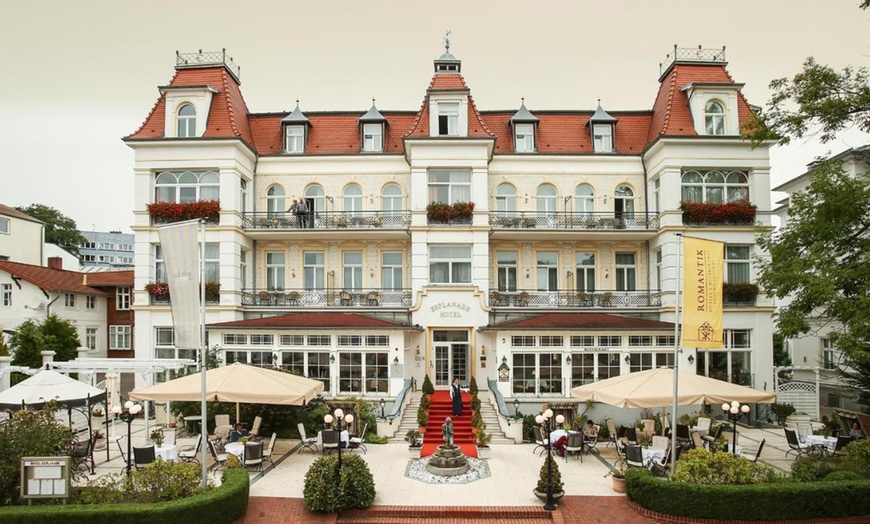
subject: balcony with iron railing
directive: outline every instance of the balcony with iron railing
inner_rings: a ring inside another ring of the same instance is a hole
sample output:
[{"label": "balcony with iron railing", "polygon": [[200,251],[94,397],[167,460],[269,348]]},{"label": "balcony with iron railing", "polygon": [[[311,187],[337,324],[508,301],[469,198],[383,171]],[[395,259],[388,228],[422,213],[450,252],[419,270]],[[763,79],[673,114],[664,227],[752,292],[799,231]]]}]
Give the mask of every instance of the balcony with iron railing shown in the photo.
[{"label": "balcony with iron railing", "polygon": [[674,45],[673,52],[667,54],[665,60],[660,64],[660,76],[669,70],[670,66],[676,62],[689,63],[726,64],[725,47],[717,48],[704,48],[701,46],[688,48],[680,47]]},{"label": "balcony with iron railing", "polygon": [[280,212],[248,212],[243,214],[242,228],[249,230],[293,230],[297,231],[310,230],[369,230],[373,231],[382,230],[404,230],[409,227],[411,220],[411,212],[406,210],[400,210],[386,213],[378,211],[360,212],[332,211],[316,211],[302,215]]},{"label": "balcony with iron railing", "polygon": [[200,49],[198,52],[190,53],[182,53],[176,51],[176,69],[197,68],[219,66],[224,66],[233,75],[237,82],[240,81],[240,66],[236,65],[231,57],[228,57],[225,49],[218,51],[204,51]]},{"label": "balcony with iron railing", "polygon": [[242,306],[261,308],[313,308],[324,307],[347,308],[406,308],[412,305],[412,293],[410,289],[389,289],[369,288],[354,290],[324,289],[314,290],[289,288],[280,290],[270,289],[248,289],[242,291]]},{"label": "balcony with iron railing", "polygon": [[657,230],[659,226],[658,214],[634,212],[630,213],[600,212],[513,212],[497,211],[489,213],[489,224],[495,229],[548,229],[593,231],[598,230]]},{"label": "balcony with iron railing", "polygon": [[593,292],[562,289],[549,291],[519,289],[514,291],[490,291],[489,298],[489,305],[493,308],[554,308],[589,309],[640,308],[661,306],[661,292],[657,290],[643,291],[632,291],[598,290]]}]

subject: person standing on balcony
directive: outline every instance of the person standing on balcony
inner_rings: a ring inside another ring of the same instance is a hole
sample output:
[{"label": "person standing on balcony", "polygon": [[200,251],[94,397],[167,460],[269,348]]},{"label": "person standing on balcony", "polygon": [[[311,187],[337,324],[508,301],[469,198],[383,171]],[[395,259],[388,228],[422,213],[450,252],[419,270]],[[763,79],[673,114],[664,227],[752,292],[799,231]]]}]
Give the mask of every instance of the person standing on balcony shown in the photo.
[{"label": "person standing on balcony", "polygon": [[297,217],[297,225],[298,227],[298,222],[299,220],[297,212],[298,203],[297,199],[293,199],[293,202],[288,209],[287,212],[288,213],[292,215]]},{"label": "person standing on balcony", "polygon": [[307,227],[308,216],[308,206],[306,201],[304,197],[299,199],[297,205],[296,210],[298,227],[303,228]]}]

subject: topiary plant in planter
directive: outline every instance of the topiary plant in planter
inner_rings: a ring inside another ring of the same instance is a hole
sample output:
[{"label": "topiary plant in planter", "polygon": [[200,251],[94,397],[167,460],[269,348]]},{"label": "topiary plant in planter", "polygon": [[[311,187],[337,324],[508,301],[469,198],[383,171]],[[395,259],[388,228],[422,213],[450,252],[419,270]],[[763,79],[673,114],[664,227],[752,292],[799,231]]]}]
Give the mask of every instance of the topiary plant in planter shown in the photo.
[{"label": "topiary plant in planter", "polygon": [[311,466],[305,476],[303,493],[306,506],[309,511],[317,511],[334,512],[346,509],[362,509],[370,507],[375,500],[376,492],[373,477],[366,463],[360,456],[351,454],[344,454],[338,487],[336,484],[337,456],[330,455],[317,459]]},{"label": "topiary plant in planter", "polygon": [[564,484],[561,479],[561,475],[559,471],[558,465],[552,454],[547,454],[545,461],[541,468],[538,482],[533,492],[541,501],[546,501],[547,497],[548,477],[548,461],[550,470],[549,483],[551,487],[553,500],[558,502],[564,495],[563,488]]},{"label": "topiary plant in planter", "polygon": [[424,379],[422,387],[422,392],[427,395],[432,395],[435,391],[434,386],[431,381],[427,373]]}]

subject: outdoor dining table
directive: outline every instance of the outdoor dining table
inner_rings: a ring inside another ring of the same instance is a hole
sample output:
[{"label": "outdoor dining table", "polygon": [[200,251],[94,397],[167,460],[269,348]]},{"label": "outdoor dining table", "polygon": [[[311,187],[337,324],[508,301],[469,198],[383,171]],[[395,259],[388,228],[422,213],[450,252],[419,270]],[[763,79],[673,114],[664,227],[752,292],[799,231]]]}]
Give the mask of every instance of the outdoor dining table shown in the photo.
[{"label": "outdoor dining table", "polygon": [[245,447],[245,443],[241,442],[233,442],[225,444],[224,448],[225,451],[236,456],[241,460],[243,459],[244,451]]},{"label": "outdoor dining table", "polygon": [[156,457],[159,457],[166,461],[173,461],[173,462],[177,460],[177,449],[176,445],[168,444],[164,445],[155,447],[155,453]]},{"label": "outdoor dining table", "polygon": [[836,447],[837,439],[833,437],[825,437],[821,435],[809,435],[805,437],[805,443],[816,447],[828,453],[833,453]]},{"label": "outdoor dining table", "polygon": [[656,462],[660,462],[664,459],[667,449],[665,448],[647,448],[642,448],[643,460],[644,465],[648,466],[651,461]]},{"label": "outdoor dining table", "polygon": [[575,431],[560,429],[556,429],[551,432],[549,436],[550,442],[551,444],[555,444],[562,436],[566,437],[570,434],[575,433],[579,433]]}]

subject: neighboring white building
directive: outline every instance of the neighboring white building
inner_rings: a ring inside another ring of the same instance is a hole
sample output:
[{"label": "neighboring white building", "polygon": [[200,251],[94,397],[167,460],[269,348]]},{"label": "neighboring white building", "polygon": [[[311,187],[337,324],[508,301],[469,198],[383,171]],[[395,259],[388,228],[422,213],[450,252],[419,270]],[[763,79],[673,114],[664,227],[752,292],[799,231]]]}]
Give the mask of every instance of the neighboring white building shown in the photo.
[{"label": "neighboring white building", "polygon": [[[819,385],[818,396],[819,416],[830,415],[834,409],[841,408],[860,411],[861,407],[856,403],[856,397],[838,375],[837,368],[843,365],[843,354],[832,344],[828,334],[837,326],[827,319],[819,317],[811,321],[818,329],[813,333],[787,341],[790,356],[795,367],[792,378],[797,381],[815,383],[818,379]],[[780,222],[784,227],[789,219],[789,203],[794,194],[807,190],[810,185],[813,173],[813,164],[810,164],[806,172],[772,189],[787,193],[788,197],[780,202],[774,213],[780,218]],[[831,157],[830,161],[840,161],[845,172],[852,177],[866,174],[870,169],[870,144],[856,148],[849,149]],[[780,305],[787,305],[790,301],[787,297]]]},{"label": "neighboring white building", "polygon": [[[165,278],[156,225],[178,215],[179,209],[219,200],[220,212],[206,213],[206,278],[221,285],[206,309],[210,346],[219,348],[225,360],[291,367],[324,381],[329,395],[393,396],[405,379],[431,377],[438,388],[446,388],[453,376],[476,379],[483,389],[491,378],[505,397],[531,402],[565,399],[571,386],[673,362],[678,233],[725,242],[729,283],[754,283],[755,225],[771,226],[768,148],[752,148],[738,134],[752,110],[725,69],[723,50],[678,49],[662,69],[659,92],[650,107],[628,111],[530,111],[524,104],[512,111],[479,111],[460,72],[461,62],[448,52],[438,58],[420,110],[303,112],[249,113],[240,91],[237,67],[221,53],[178,54],[176,72],[140,129],[124,140],[135,151],[135,337],[137,358],[194,357],[174,349],[168,298],[145,290]],[[680,367],[761,389],[773,390],[771,299],[762,296],[729,304],[725,313],[726,349],[718,351],[683,350]],[[737,224],[684,223],[680,200],[707,202],[749,201],[758,208]],[[453,215],[429,207],[431,202],[460,203]],[[305,198],[308,214],[287,212],[294,200]]]},{"label": "neighboring white building", "polygon": [[44,225],[41,221],[11,207],[0,204],[0,260],[9,260],[26,264],[40,265],[43,261]]},{"label": "neighboring white building", "polygon": [[117,268],[129,269],[133,267],[133,249],[134,235],[123,233],[119,231],[104,232],[92,231],[79,231],[86,240],[79,248],[82,266],[88,267]]}]

